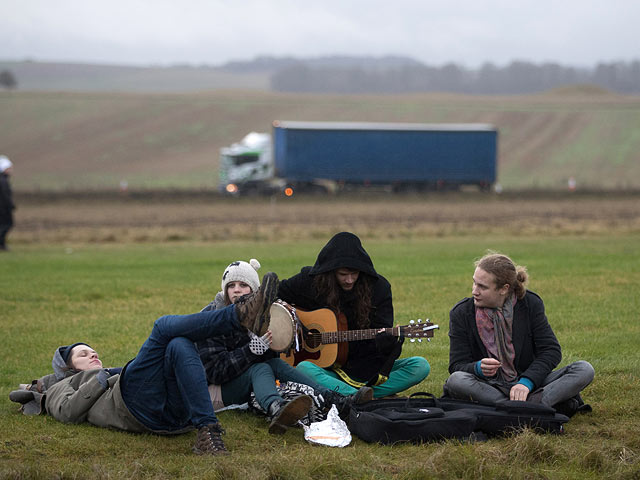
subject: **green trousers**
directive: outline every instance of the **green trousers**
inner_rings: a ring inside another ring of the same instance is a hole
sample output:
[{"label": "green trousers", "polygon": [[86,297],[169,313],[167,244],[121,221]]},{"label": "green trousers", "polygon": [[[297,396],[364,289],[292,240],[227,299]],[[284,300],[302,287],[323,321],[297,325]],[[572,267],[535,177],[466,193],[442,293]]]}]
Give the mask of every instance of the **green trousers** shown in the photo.
[{"label": "green trousers", "polygon": [[[387,381],[382,384],[373,387],[374,393],[374,398],[379,398],[398,393],[403,391],[419,383],[427,377],[430,371],[430,366],[427,360],[423,357],[416,356],[412,357],[399,359],[395,361]],[[345,395],[351,395],[357,392],[357,388],[353,387],[342,380],[333,370],[319,367],[311,362],[307,361],[303,361],[296,366],[296,368],[315,380],[319,384]]]}]

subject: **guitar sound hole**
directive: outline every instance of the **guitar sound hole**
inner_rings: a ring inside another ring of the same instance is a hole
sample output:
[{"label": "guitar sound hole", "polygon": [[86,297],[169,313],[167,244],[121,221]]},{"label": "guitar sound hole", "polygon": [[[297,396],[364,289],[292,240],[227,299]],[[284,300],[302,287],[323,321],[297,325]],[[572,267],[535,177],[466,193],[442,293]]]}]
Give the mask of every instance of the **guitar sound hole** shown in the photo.
[{"label": "guitar sound hole", "polygon": [[312,329],[310,329],[307,335],[306,339],[306,343],[308,347],[313,349],[319,347],[321,344],[321,334],[318,330]]}]

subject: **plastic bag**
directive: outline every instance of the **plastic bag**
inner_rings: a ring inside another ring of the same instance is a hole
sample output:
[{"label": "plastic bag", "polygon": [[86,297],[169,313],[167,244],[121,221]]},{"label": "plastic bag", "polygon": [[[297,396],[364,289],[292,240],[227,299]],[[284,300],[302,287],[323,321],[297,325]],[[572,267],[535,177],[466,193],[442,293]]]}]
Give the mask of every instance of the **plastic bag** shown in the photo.
[{"label": "plastic bag", "polygon": [[327,415],[327,419],[319,422],[312,423],[308,426],[303,425],[304,431],[304,436],[305,440],[312,444],[336,447],[345,447],[351,443],[352,437],[346,423],[340,418],[335,405],[333,405]]}]

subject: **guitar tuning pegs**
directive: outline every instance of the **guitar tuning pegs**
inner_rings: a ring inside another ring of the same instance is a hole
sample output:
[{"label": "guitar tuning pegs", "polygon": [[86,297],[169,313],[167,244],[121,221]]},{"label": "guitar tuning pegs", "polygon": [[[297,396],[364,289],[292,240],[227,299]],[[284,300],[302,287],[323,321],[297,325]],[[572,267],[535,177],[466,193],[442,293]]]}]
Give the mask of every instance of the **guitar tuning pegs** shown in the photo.
[{"label": "guitar tuning pegs", "polygon": [[419,340],[418,338],[418,342],[421,343],[422,341],[421,337]]},{"label": "guitar tuning pegs", "polygon": [[414,320],[410,320],[409,324],[413,324],[416,322]]},{"label": "guitar tuning pegs", "polygon": [[419,324],[422,323],[422,319],[418,319],[418,322]]},{"label": "guitar tuning pegs", "polygon": [[412,343],[413,343],[417,340],[415,338],[411,338],[410,341]]},{"label": "guitar tuning pegs", "polygon": [[432,338],[428,337],[426,338],[429,343],[431,340],[431,339]]}]

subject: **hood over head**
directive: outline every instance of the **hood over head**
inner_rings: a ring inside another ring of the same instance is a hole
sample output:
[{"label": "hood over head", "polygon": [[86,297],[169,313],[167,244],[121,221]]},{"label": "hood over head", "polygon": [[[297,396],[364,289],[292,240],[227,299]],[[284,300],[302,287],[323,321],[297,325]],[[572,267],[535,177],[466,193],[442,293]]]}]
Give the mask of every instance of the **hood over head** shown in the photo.
[{"label": "hood over head", "polygon": [[316,275],[342,268],[346,268],[358,271],[378,279],[378,276],[370,257],[363,247],[360,240],[355,234],[348,232],[342,232],[335,235],[331,239],[321,250],[314,265],[309,272],[310,275]]},{"label": "hood over head", "polygon": [[67,364],[73,348],[79,345],[85,345],[91,348],[89,345],[83,342],[78,342],[70,345],[62,346],[58,347],[54,353],[52,361],[52,366],[57,379],[60,380],[64,378],[69,368]]}]

